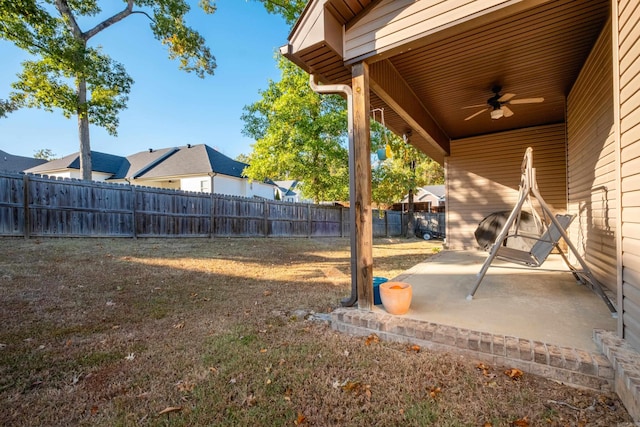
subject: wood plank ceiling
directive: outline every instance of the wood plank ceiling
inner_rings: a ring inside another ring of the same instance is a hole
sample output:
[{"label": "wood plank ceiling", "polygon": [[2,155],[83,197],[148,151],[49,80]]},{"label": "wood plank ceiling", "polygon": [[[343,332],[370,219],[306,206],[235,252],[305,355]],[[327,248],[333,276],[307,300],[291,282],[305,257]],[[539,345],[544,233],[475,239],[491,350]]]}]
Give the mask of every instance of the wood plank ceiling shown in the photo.
[{"label": "wood plank ceiling", "polygon": [[[474,27],[460,31],[451,37],[414,41],[410,50],[402,46],[397,47],[398,54],[387,53],[382,60],[389,61],[395,68],[449,138],[453,139],[565,121],[565,100],[599,34],[610,16],[609,0],[557,0],[547,2],[499,20],[491,21],[478,28]],[[343,63],[341,56],[324,45],[319,45],[312,49],[297,54],[307,71],[319,74],[324,83],[351,83],[350,68]],[[511,105],[514,116],[491,120],[489,110],[465,122],[466,117],[481,109],[462,109],[466,106],[483,104],[493,95],[491,90],[496,84],[503,88],[502,93],[517,94],[513,99],[543,97],[544,103]],[[347,27],[376,3],[364,0],[329,0],[326,7]],[[372,108],[385,107],[386,124],[399,135],[411,128],[373,93],[371,100]],[[414,144],[425,149],[427,142],[416,136]],[[380,57],[371,57],[368,61],[375,62]]]}]

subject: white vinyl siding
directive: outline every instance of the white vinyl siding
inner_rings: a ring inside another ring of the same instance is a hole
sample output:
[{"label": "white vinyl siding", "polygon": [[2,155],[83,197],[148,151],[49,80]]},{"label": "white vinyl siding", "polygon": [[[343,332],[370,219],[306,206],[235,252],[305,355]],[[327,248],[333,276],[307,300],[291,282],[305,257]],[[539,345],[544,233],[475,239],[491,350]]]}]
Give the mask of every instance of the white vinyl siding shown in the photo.
[{"label": "white vinyl siding", "polygon": [[604,29],[585,64],[567,99],[568,175],[568,212],[578,216],[569,229],[569,236],[588,264],[598,280],[615,294],[617,286],[616,253],[616,225],[617,205],[615,137],[613,101],[611,34],[611,27],[609,23]]},{"label": "white vinyl siding", "polygon": [[621,217],[622,257],[622,318],[623,336],[631,345],[640,351],[640,23],[640,8],[635,1],[619,1],[618,46],[620,104],[620,134],[621,188],[622,196],[621,205],[622,213]]},{"label": "white vinyl siding", "polygon": [[566,163],[565,124],[556,124],[529,128],[451,141],[451,155],[446,160],[447,190],[447,245],[453,249],[464,249],[477,248],[474,232],[482,219],[493,212],[512,210],[517,200],[522,160],[527,147],[533,147],[533,164],[537,172],[537,181],[544,200],[554,211],[564,212],[566,208]]}]

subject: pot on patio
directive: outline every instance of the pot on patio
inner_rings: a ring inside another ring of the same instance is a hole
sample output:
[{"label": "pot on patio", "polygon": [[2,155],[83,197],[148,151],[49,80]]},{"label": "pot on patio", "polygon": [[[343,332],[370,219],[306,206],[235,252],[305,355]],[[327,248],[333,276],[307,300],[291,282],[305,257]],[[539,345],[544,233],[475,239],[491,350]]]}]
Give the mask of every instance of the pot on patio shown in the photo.
[{"label": "pot on patio", "polygon": [[386,282],[379,285],[381,302],[383,306],[388,313],[396,315],[405,314],[409,309],[412,297],[412,288],[410,284],[403,282]]}]

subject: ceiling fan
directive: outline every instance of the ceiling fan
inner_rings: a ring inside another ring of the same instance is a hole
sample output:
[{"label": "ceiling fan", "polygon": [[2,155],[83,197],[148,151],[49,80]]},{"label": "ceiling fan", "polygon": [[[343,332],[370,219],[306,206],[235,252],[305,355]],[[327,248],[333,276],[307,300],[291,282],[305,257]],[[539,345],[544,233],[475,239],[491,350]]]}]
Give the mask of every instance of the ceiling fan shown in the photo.
[{"label": "ceiling fan", "polygon": [[511,117],[514,113],[507,105],[523,104],[536,103],[540,103],[544,101],[543,97],[534,98],[512,99],[517,95],[510,93],[500,94],[502,87],[500,86],[495,86],[492,88],[493,96],[487,100],[486,104],[481,104],[464,107],[462,109],[477,108],[484,107],[483,109],[464,119],[469,120],[485,112],[490,110],[490,117],[495,120],[505,117]]}]

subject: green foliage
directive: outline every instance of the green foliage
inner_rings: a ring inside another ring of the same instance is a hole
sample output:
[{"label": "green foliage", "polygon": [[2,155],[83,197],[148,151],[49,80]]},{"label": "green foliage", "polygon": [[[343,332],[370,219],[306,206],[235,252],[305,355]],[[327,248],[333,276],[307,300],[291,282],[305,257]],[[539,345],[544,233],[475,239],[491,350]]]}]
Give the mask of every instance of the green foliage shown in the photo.
[{"label": "green foliage", "polygon": [[18,106],[14,101],[10,100],[4,100],[0,99],[0,118],[5,118],[10,113],[18,109]]},{"label": "green foliage", "polygon": [[35,152],[33,157],[36,159],[41,159],[49,161],[54,159],[56,158],[56,154],[50,149],[48,148],[44,148],[46,149],[40,149],[36,151]]},{"label": "green foliage", "polygon": [[372,142],[372,149],[383,147],[387,142],[390,146],[394,157],[377,163],[372,170],[372,200],[379,205],[386,205],[395,203],[402,199],[409,191],[425,185],[444,184],[444,172],[442,167],[436,162],[396,135],[383,129],[378,123],[373,123],[374,135]]},{"label": "green foliage", "polygon": [[276,1],[270,0],[260,0],[263,4],[266,10],[270,13],[282,16],[288,24],[293,25],[297,20],[304,8],[308,2],[308,0],[280,0]]},{"label": "green foliage", "polygon": [[[200,77],[213,73],[216,66],[215,60],[201,35],[186,25],[185,17],[191,6],[184,0],[131,0],[125,3],[124,9],[110,17],[100,18],[94,26],[83,31],[77,21],[89,22],[102,12],[97,0],[0,0],[0,38],[11,42],[35,57],[24,62],[22,71],[18,76],[18,81],[12,84],[15,91],[11,94],[10,104],[3,102],[0,106],[0,115],[21,106],[41,108],[50,111],[60,109],[65,117],[77,116],[85,125],[80,126],[81,152],[88,160],[89,144],[88,126],[88,122],[104,128],[112,135],[117,135],[118,115],[126,106],[133,81],[126,71],[123,65],[113,60],[99,49],[87,45],[92,37],[133,14],[142,14],[149,18],[150,26],[155,38],[167,46],[169,58],[177,60],[180,68],[188,72],[193,72]],[[207,13],[214,13],[215,7],[210,0],[200,0],[200,6]],[[90,163],[87,170],[83,170],[83,177],[90,177]]]},{"label": "green foliage", "polygon": [[316,202],[330,200],[344,200],[348,198],[348,150],[346,146],[346,105],[344,100],[338,96],[321,96],[312,91],[308,82],[308,75],[283,57],[278,57],[278,65],[283,75],[279,82],[270,81],[267,89],[261,92],[262,99],[244,108],[245,112],[242,116],[245,126],[242,133],[256,140],[250,159],[250,165],[244,172],[253,180],[273,179],[297,179],[303,182],[301,189],[303,196],[312,199]]}]

